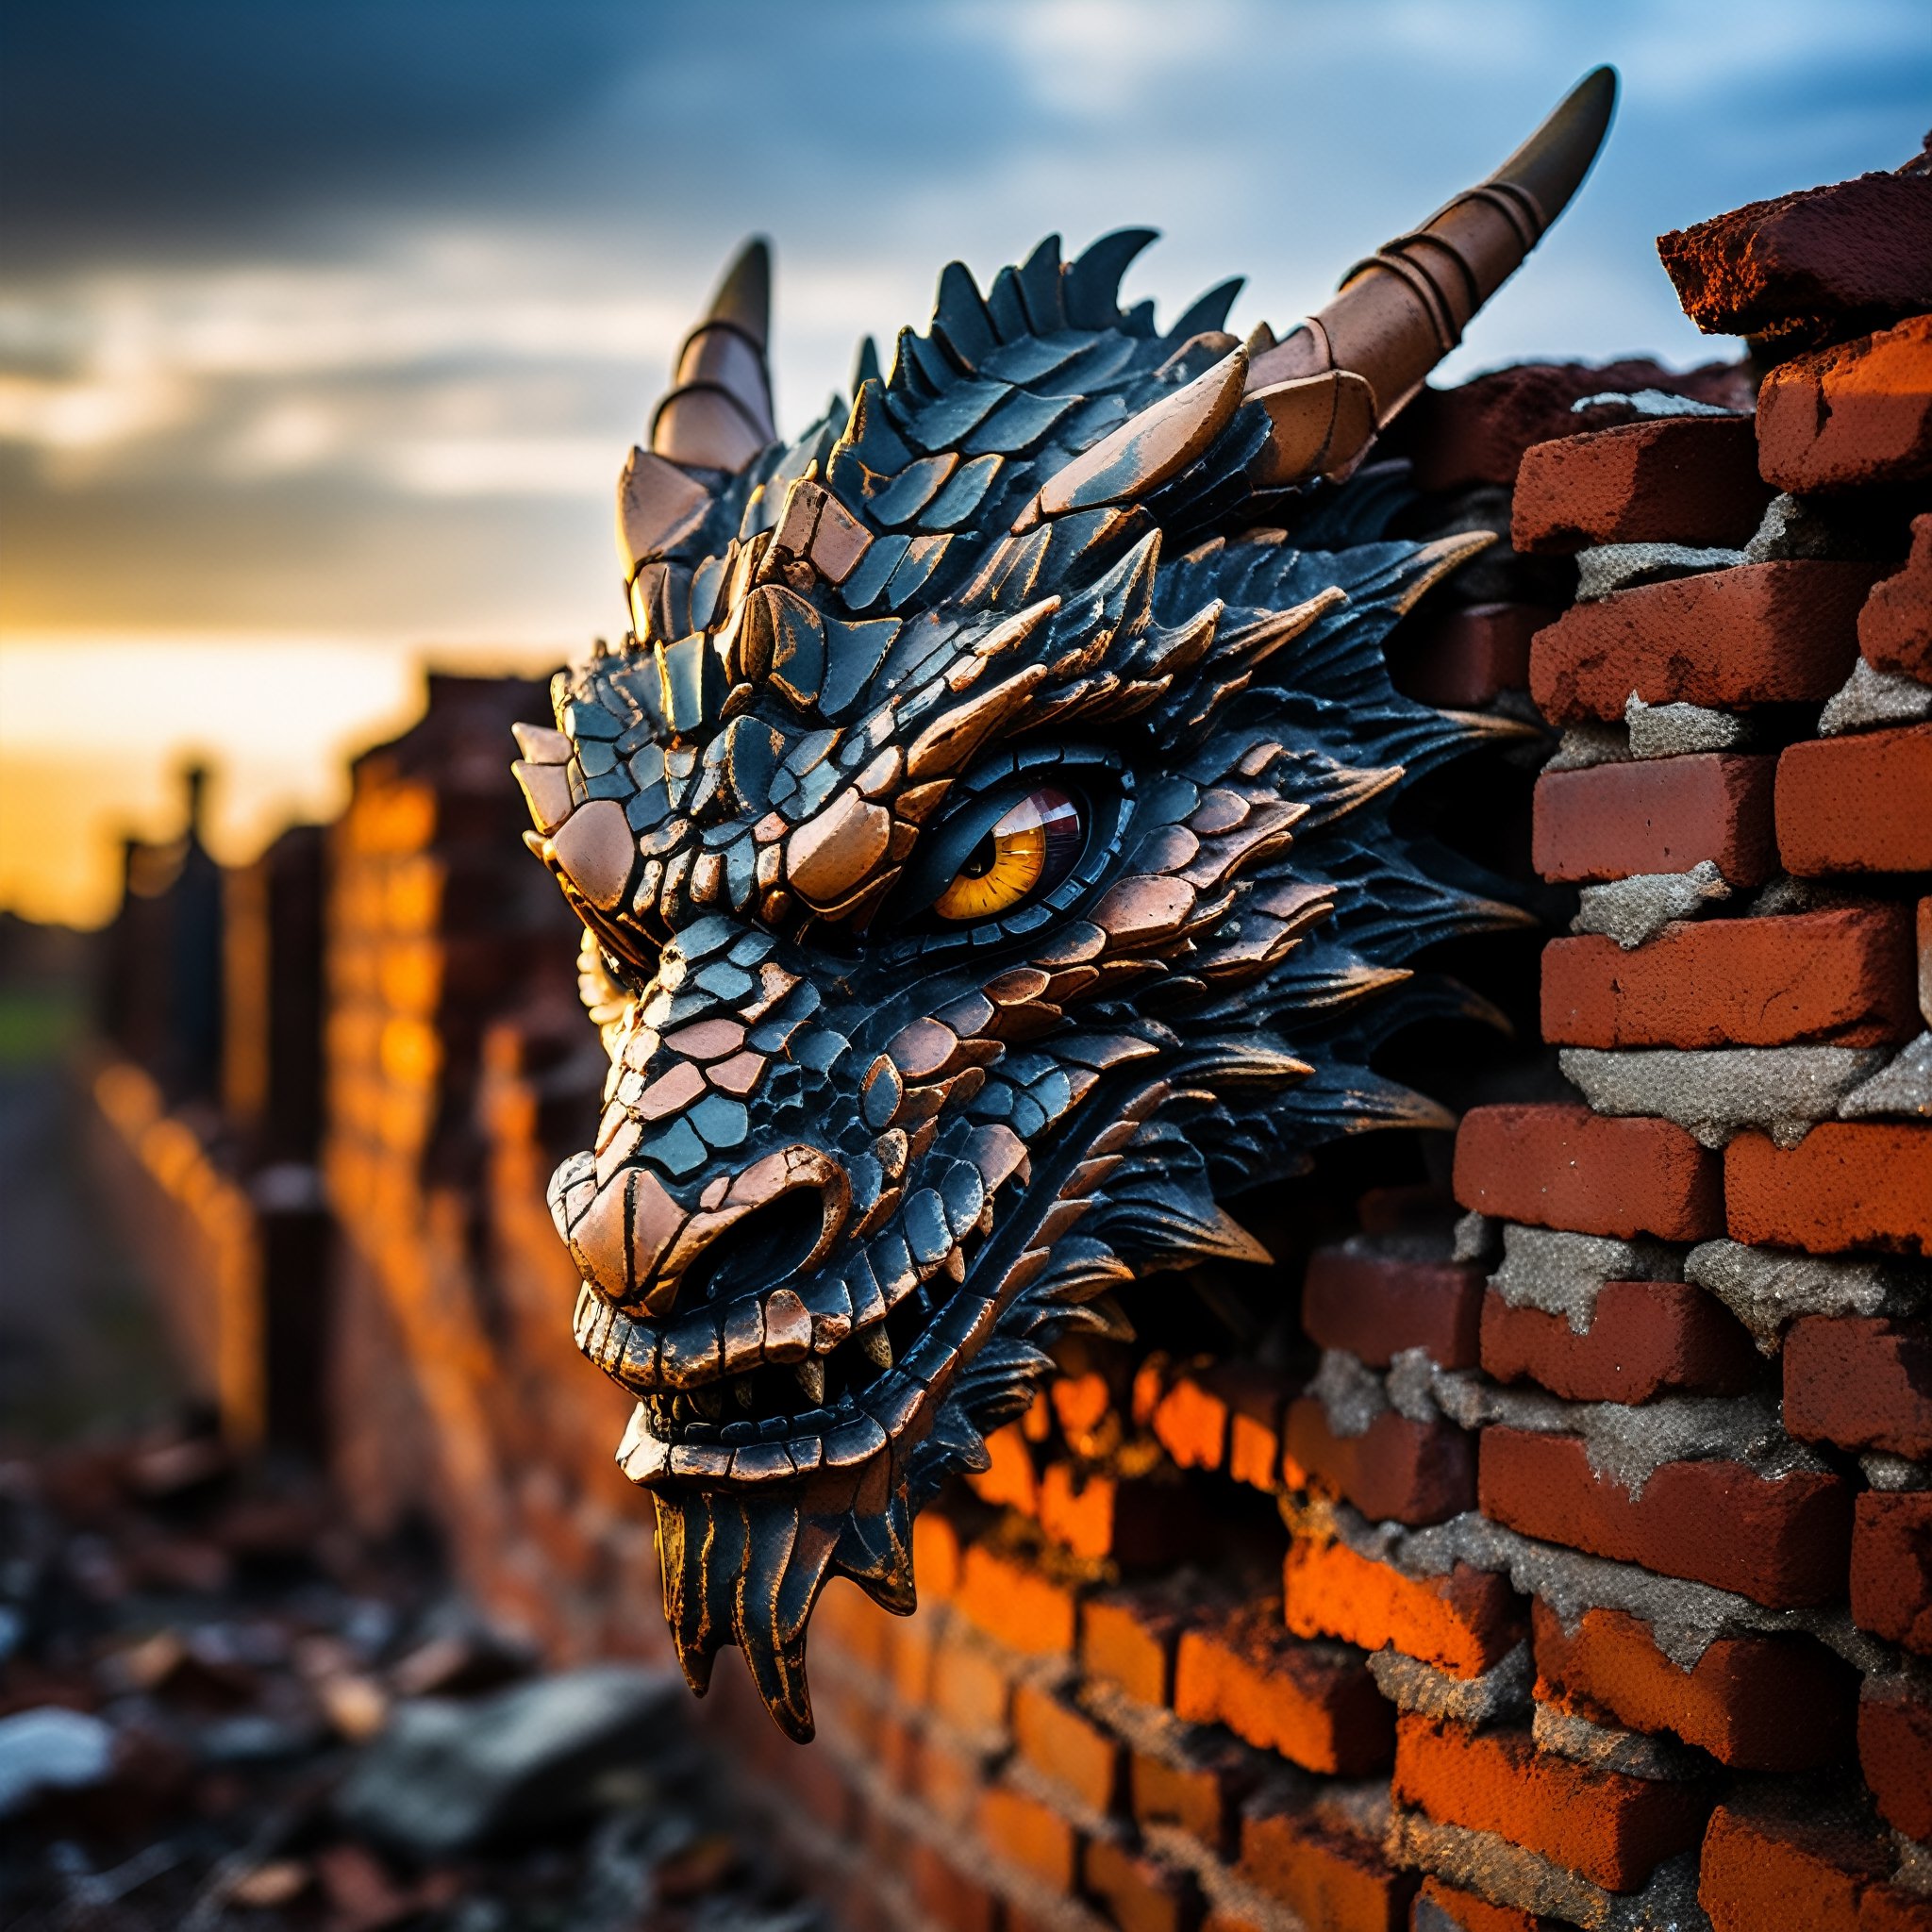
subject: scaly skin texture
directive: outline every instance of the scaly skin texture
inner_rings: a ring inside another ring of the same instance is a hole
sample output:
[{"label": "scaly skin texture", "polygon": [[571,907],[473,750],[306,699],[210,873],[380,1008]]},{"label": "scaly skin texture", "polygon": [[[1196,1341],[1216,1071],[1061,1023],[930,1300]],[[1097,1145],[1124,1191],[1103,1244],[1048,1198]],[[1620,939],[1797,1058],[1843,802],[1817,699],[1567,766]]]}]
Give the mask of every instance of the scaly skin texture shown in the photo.
[{"label": "scaly skin texture", "polygon": [[[1401,613],[1485,538],[1424,545],[1381,535],[1406,492],[1393,466],[1282,488],[1266,480],[1267,413],[1241,392],[1243,354],[1220,329],[1230,289],[1157,336],[1147,306],[1122,313],[1114,291],[1130,247],[1111,237],[1065,268],[1052,242],[982,297],[956,264],[928,335],[902,334],[892,370],[792,442],[772,441],[737,471],[636,457],[625,487],[671,489],[675,527],[635,572],[636,632],[555,681],[556,725],[522,732],[537,848],[585,921],[581,984],[612,1063],[595,1144],[558,1170],[550,1204],[584,1278],[575,1326],[583,1352],[641,1399],[619,1460],[656,1497],[667,1617],[694,1689],[722,1643],[739,1643],[777,1722],[808,1737],[805,1624],[825,1577],[843,1573],[893,1610],[912,1607],[909,1520],[949,1473],[984,1467],[983,1433],[1024,1407],[1056,1333],[1124,1327],[1109,1291],[1144,1271],[1260,1252],[1216,1200],[1306,1169],[1312,1146],[1349,1131],[1447,1118],[1370,1070],[1377,1041],[1426,1013],[1469,1010],[1466,994],[1402,965],[1427,944],[1513,919],[1442,849],[1399,833],[1390,814],[1404,787],[1487,728],[1402,699],[1388,682],[1381,643]],[[1044,786],[1076,811],[1079,834],[1017,905],[974,924],[933,908],[1003,809]],[[1080,489],[1041,489],[1117,427],[1166,400],[1168,430]]]}]

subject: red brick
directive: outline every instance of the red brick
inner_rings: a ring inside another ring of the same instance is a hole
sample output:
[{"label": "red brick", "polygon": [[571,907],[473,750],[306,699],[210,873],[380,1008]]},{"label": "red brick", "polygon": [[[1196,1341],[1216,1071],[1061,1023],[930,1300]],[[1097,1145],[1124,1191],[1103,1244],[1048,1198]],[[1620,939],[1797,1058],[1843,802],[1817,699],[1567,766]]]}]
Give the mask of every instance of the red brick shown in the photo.
[{"label": "red brick", "polygon": [[1607,1283],[1598,1293],[1588,1332],[1576,1335],[1565,1317],[1528,1307],[1512,1307],[1494,1290],[1483,1297],[1481,1364],[1486,1373],[1502,1381],[1528,1380],[1569,1401],[1636,1404],[1665,1392],[1740,1393],[1757,1382],[1760,1362],[1748,1333],[1710,1295],[1683,1283],[1637,1281]]},{"label": "red brick", "polygon": [[1335,1637],[1372,1651],[1388,1645],[1459,1677],[1476,1676],[1499,1661],[1524,1633],[1521,1607],[1506,1576],[1457,1563],[1450,1572],[1438,1576],[1411,1577],[1342,1543],[1302,1539],[1291,1544],[1284,1565],[1284,1614],[1287,1626],[1296,1637]]},{"label": "red brick", "polygon": [[1857,1738],[1861,1770],[1883,1820],[1917,1840],[1932,1840],[1932,1701],[1899,1681],[1880,1690],[1869,1687],[1858,1707]]},{"label": "red brick", "polygon": [[1037,1685],[1022,1682],[1015,1689],[1011,1718],[1013,1740],[1021,1757],[1050,1779],[1063,1787],[1089,1811],[1104,1815],[1113,1809],[1121,1794],[1125,1752],[1123,1743],[1071,1703]]},{"label": "red brick", "polygon": [[1043,1531],[1077,1557],[1092,1560],[1111,1560],[1131,1569],[1167,1562],[1187,1549],[1191,1526],[1184,1488],[1178,1482],[1120,1476],[1062,1461],[1050,1464],[1041,1478],[1038,1515]]},{"label": "red brick", "polygon": [[1773,834],[1773,786],[1776,760],[1769,757],[1712,753],[1600,765],[1581,770],[1543,773],[1534,792],[1533,861],[1538,872],[1552,882],[1607,881],[1634,874],[1684,871],[1710,859],[1732,885],[1758,886],[1777,869]]},{"label": "red brick", "polygon": [[964,1735],[977,1738],[1005,1731],[1011,1690],[1008,1674],[984,1648],[950,1632],[935,1648],[930,1681],[933,1710]]},{"label": "red brick", "polygon": [[1621,723],[1632,691],[1647,703],[1687,702],[1725,710],[1784,701],[1820,703],[1842,685],[1857,654],[1857,613],[1883,564],[1805,559],[1743,565],[1626,590],[1573,608],[1537,635],[1532,646],[1529,689],[1539,708],[1553,724],[1569,724],[1591,719]]},{"label": "red brick", "polygon": [[1315,1249],[1309,1259],[1303,1287],[1302,1318],[1305,1334],[1321,1348],[1345,1349],[1374,1367],[1387,1368],[1395,1353],[1420,1347],[1442,1368],[1472,1368],[1477,1360],[1481,1271],[1443,1261],[1416,1260],[1344,1245]]},{"label": "red brick", "polygon": [[1915,933],[1918,960],[1917,993],[1920,1011],[1928,1027],[1932,1027],[1932,897],[1923,897],[1916,904]]},{"label": "red brick", "polygon": [[1669,542],[1696,545],[1741,545],[1754,534],[1772,493],[1758,476],[1756,435],[1750,417],[1681,416],[1641,421],[1543,442],[1524,453],[1513,496],[1512,546],[1520,552],[1571,552],[1598,543]]},{"label": "red brick", "polygon": [[968,1830],[977,1812],[984,1783],[982,1757],[953,1749],[941,1735],[929,1728],[922,1740],[916,1791],[921,1802],[941,1823],[955,1830]]},{"label": "red brick", "polygon": [[1493,1426],[1484,1430],[1480,1449],[1480,1507],[1486,1516],[1529,1536],[1740,1592],[1773,1607],[1825,1603],[1844,1592],[1853,1498],[1839,1476],[1799,1471],[1771,1483],[1739,1462],[1713,1461],[1666,1463],[1653,1474],[1639,1498],[1591,1471],[1581,1439]]},{"label": "red brick", "polygon": [[[1461,1932],[1545,1932],[1545,1927],[1554,1932],[1555,1922],[1512,1907],[1496,1905],[1472,1892],[1452,1887],[1434,1875],[1424,1876],[1418,1896],[1418,1905],[1425,1903]],[[1419,1912],[1414,1923],[1419,1925],[1423,1923]]]},{"label": "red brick", "polygon": [[1918,1029],[1913,998],[1913,949],[1909,912],[1904,906],[1876,904],[1785,916],[1676,923],[1641,946],[1626,951],[1598,935],[1556,940],[1542,953],[1541,1033],[1548,1043],[1603,1048],[1666,1047],[1688,1048],[1818,1043],[1867,1046],[1906,1041]]},{"label": "red brick", "polygon": [[1396,1760],[1391,1793],[1397,1803],[1419,1807],[1438,1822],[1495,1834],[1574,1870],[1607,1890],[1626,1891],[1640,1889],[1658,1862],[1699,1843],[1710,1803],[1694,1785],[1635,1778],[1538,1751],[1526,1733],[1478,1733],[1465,1726],[1406,1715],[1398,1722]]},{"label": "red brick", "polygon": [[1420,617],[1397,629],[1390,641],[1387,654],[1391,680],[1404,695],[1444,708],[1472,709],[1486,706],[1504,691],[1527,690],[1531,640],[1536,631],[1555,620],[1558,611],[1545,606],[1516,603],[1486,603],[1447,611],[1431,620]]},{"label": "red brick", "polygon": [[1870,327],[1873,322],[1932,308],[1932,182],[1918,175],[1874,173],[1753,203],[1657,239],[1658,254],[1689,316],[1706,332],[1741,335]]},{"label": "red brick", "polygon": [[813,1636],[828,1648],[836,1648],[872,1673],[881,1674],[888,1669],[888,1655],[895,1619],[848,1579],[835,1578],[823,1593],[814,1620]]},{"label": "red brick", "polygon": [[1089,1893],[1105,1903],[1113,1924],[1123,1932],[1190,1932],[1199,1917],[1198,1890],[1191,1875],[1150,1857],[1137,1855],[1110,1840],[1096,1839],[1086,1844],[1083,1865],[1085,1888]]},{"label": "red brick", "polygon": [[1719,1159],[1672,1122],[1643,1118],[1606,1118],[1581,1106],[1527,1105],[1479,1107],[1464,1115],[1456,1141],[1453,1181],[1457,1201],[1465,1208],[1498,1219],[1574,1232],[1629,1238],[1644,1232],[1671,1241],[1695,1241],[1721,1234],[1724,1227]]},{"label": "red brick", "polygon": [[900,1621],[891,1634],[890,1673],[894,1693],[905,1707],[915,1709],[924,1707],[930,1699],[935,1653],[941,1626],[932,1616],[915,1617]]},{"label": "red brick", "polygon": [[1797,1247],[1815,1254],[1864,1249],[1924,1256],[1932,1253],[1932,1125],[1825,1122],[1812,1128],[1793,1148],[1778,1149],[1767,1137],[1754,1132],[1734,1137],[1725,1151],[1725,1199],[1730,1236],[1748,1244]]},{"label": "red brick", "polygon": [[1777,846],[1787,872],[1802,876],[1841,873],[1892,873],[1932,870],[1932,724],[1800,742],[1788,747],[1776,762],[1775,812]]},{"label": "red brick", "polygon": [[1287,1904],[1307,1926],[1327,1932],[1400,1932],[1418,1882],[1413,1875],[1391,1869],[1378,1845],[1292,1801],[1279,1800],[1252,1809],[1241,1821],[1241,1874],[1262,1890]]},{"label": "red brick", "polygon": [[1289,1406],[1282,1474],[1289,1488],[1307,1488],[1311,1476],[1332,1487],[1371,1519],[1420,1525],[1441,1521],[1472,1506],[1474,1497],[1474,1458],[1467,1434],[1445,1421],[1417,1424],[1390,1409],[1378,1415],[1362,1435],[1337,1437],[1319,1400],[1306,1396]]},{"label": "red brick", "polygon": [[1932,1334],[1924,1323],[1859,1317],[1809,1317],[1791,1324],[1783,1348],[1784,1427],[1800,1440],[1829,1442],[1851,1451],[1877,1450],[1915,1460],[1932,1457]]},{"label": "red brick", "polygon": [[1274,1372],[1247,1364],[1228,1364],[1224,1389],[1231,1405],[1227,1474],[1236,1481],[1272,1492],[1279,1488],[1284,1439],[1284,1413],[1290,1384]]},{"label": "red brick", "polygon": [[1184,1469],[1220,1470],[1227,1457],[1230,1407],[1215,1384],[1214,1368],[1207,1365],[1178,1374],[1153,1406],[1149,1419],[1152,1430],[1177,1466]]},{"label": "red brick", "polygon": [[1158,1593],[1125,1589],[1090,1597],[1080,1607],[1079,1661],[1085,1674],[1112,1684],[1141,1703],[1159,1709],[1171,1701],[1174,1650],[1182,1620],[1176,1610]]},{"label": "red brick", "polygon": [[1916,1900],[1885,1883],[1894,1862],[1890,1845],[1874,1831],[1851,1824],[1820,1822],[1816,1806],[1798,1800],[1746,1799],[1721,1806],[1713,1815],[1703,1843],[1699,1900],[1717,1932],[1774,1932],[1774,1927],[1814,1932],[1932,1932],[1932,1901]]},{"label": "red brick", "polygon": [[1869,1491],[1857,1496],[1852,1545],[1850,1596],[1852,1619],[1861,1628],[1924,1655],[1932,1656],[1932,1491],[1891,1492]]},{"label": "red brick", "polygon": [[1013,1423],[992,1431],[985,1440],[991,1462],[986,1470],[968,1475],[968,1483],[981,1500],[995,1507],[1011,1507],[1030,1517],[1039,1514],[1038,1477],[1031,1451],[1019,1424]]},{"label": "red brick", "polygon": [[948,1601],[957,1591],[962,1560],[960,1536],[956,1526],[938,1507],[930,1507],[915,1517],[913,1524],[913,1551],[915,1574],[921,1605],[935,1605]]},{"label": "red brick", "polygon": [[1657,389],[1731,408],[1750,407],[1750,390],[1736,364],[1711,363],[1686,373],[1670,372],[1651,360],[1634,358],[1604,364],[1566,363],[1518,364],[1483,375],[1448,390],[1424,389],[1403,414],[1418,488],[1434,492],[1483,482],[1507,488],[1514,485],[1522,459],[1528,447],[1574,432],[1580,425],[1572,406],[1587,397]]},{"label": "red brick", "polygon": [[1211,1730],[1188,1733],[1171,1755],[1159,1756],[1138,1750],[1132,1754],[1128,1774],[1130,1809],[1140,1826],[1174,1825],[1220,1856],[1233,1850],[1239,1807],[1257,1782],[1253,1757],[1237,1743]]},{"label": "red brick", "polygon": [[908,1869],[913,1894],[921,1909],[924,1922],[939,1932],[999,1932],[1000,1907],[997,1896],[923,1840],[915,1840],[910,1844]]},{"label": "red brick", "polygon": [[1760,390],[1757,420],[1761,475],[1783,491],[1807,492],[1913,481],[1932,475],[1932,315],[1920,314],[1860,340],[1794,357],[1771,370]]},{"label": "red brick", "polygon": [[1851,1740],[1858,1681],[1849,1666],[1807,1637],[1772,1636],[1716,1639],[1689,1672],[1681,1670],[1657,1648],[1648,1624],[1624,1611],[1601,1607],[1586,1610],[1574,1633],[1566,1633],[1556,1612],[1540,1600],[1532,1611],[1540,1698],[1598,1707],[1619,1724],[1645,1732],[1667,1731],[1737,1769],[1785,1773],[1823,1766],[1843,1757]]},{"label": "red brick", "polygon": [[1078,1874],[1079,1838],[1072,1824],[1038,1799],[1005,1787],[992,1787],[982,1792],[978,1805],[977,1829],[980,1840],[998,1861],[1023,1870],[1060,1892],[1072,1891]]},{"label": "red brick", "polygon": [[981,1629],[1013,1650],[1031,1656],[1071,1653],[1076,1633],[1076,1598],[1073,1590],[1020,1558],[977,1543],[966,1552],[958,1599],[959,1610]]},{"label": "red brick", "polygon": [[1860,609],[1857,629],[1861,655],[1878,671],[1932,681],[1932,513],[1913,519],[1911,546],[1906,567],[1877,584]]},{"label": "red brick", "polygon": [[1287,1635],[1278,1603],[1259,1603],[1182,1633],[1176,1662],[1174,1703],[1176,1714],[1188,1722],[1220,1724],[1257,1748],[1272,1750],[1310,1771],[1343,1776],[1365,1776],[1389,1762],[1391,1716],[1361,1657],[1336,1646],[1308,1646]]}]

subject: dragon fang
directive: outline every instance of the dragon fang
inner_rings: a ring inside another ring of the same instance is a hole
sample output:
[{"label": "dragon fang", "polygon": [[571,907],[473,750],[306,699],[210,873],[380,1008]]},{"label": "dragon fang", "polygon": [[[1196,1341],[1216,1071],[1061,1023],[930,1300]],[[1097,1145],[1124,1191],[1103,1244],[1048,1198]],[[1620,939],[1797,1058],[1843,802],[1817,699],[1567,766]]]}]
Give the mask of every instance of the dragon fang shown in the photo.
[{"label": "dragon fang", "polygon": [[1135,1274],[1213,1257],[1265,1257],[1217,1200],[1307,1167],[1308,1148],[1343,1133],[1446,1117],[1369,1068],[1379,1041],[1462,996],[1402,965],[1427,944],[1519,917],[1390,820],[1400,789],[1494,726],[1398,697],[1381,656],[1390,627],[1487,536],[1418,543],[1382,534],[1404,495],[1398,466],[1363,466],[1374,439],[1574,192],[1607,129],[1615,81],[1599,69],[1497,174],[1352,270],[1333,302],[1277,341],[1265,325],[1241,344],[1221,329],[1237,284],[1212,291],[1163,333],[1116,291],[1146,232],[1109,234],[1067,264],[1051,238],[981,293],[959,263],[944,270],[927,333],[901,332],[891,368],[792,442],[774,436],[765,363],[768,258],[754,242],[733,267],[619,484],[619,534],[632,632],[555,681],[556,725],[518,729],[532,843],[582,918],[581,990],[611,1061],[596,1143],[558,1168],[549,1203],[583,1278],[575,1328],[581,1350],[639,1399],[619,1461],[656,1498],[666,1612],[688,1676],[702,1690],[720,1645],[736,1641],[778,1724],[808,1738],[806,1623],[827,1575],[848,1574],[890,1609],[911,1609],[910,1518],[949,1473],[984,1466],[983,1434],[1024,1407],[1056,1334],[1124,1328],[1112,1291]]}]

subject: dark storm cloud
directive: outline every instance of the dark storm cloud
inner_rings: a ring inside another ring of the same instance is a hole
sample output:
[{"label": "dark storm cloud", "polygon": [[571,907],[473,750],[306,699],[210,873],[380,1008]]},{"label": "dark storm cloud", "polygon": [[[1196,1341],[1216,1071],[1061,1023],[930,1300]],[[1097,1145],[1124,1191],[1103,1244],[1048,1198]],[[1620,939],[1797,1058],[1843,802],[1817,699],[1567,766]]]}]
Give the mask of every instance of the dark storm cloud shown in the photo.
[{"label": "dark storm cloud", "polygon": [[14,269],[111,253],[144,258],[228,249],[349,202],[412,192],[464,192],[590,97],[625,48],[616,10],[486,4],[370,4],[370,0],[63,0],[7,8],[0,75],[0,155]]}]

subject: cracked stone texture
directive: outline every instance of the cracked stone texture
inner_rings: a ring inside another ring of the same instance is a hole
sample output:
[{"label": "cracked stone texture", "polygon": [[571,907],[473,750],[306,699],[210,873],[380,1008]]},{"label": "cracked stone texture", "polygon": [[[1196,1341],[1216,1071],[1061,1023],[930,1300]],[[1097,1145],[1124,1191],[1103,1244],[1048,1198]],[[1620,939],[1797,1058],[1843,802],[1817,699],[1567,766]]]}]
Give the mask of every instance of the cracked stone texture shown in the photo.
[{"label": "cracked stone texture", "polygon": [[1382,1376],[1347,1350],[1324,1350],[1316,1375],[1309,1380],[1305,1392],[1320,1401],[1330,1433],[1339,1438],[1353,1439],[1362,1436],[1391,1405]]},{"label": "cracked stone texture", "polygon": [[1768,1394],[1747,1394],[1732,1398],[1669,1395],[1640,1405],[1571,1403],[1535,1391],[1496,1388],[1471,1372],[1436,1371],[1431,1382],[1437,1408],[1461,1427],[1475,1429],[1494,1423],[1535,1433],[1571,1435],[1581,1439],[1591,1473],[1615,1483],[1637,1502],[1658,1469],[1673,1462],[1721,1460],[1747,1465],[1762,1479],[1774,1482],[1794,1472],[1828,1473],[1831,1465],[1814,1450],[1784,1435],[1775,1400]]},{"label": "cracked stone texture", "polygon": [[1369,1668],[1382,1694],[1403,1711],[1465,1724],[1478,1729],[1528,1716],[1536,1670],[1530,1644],[1524,1639],[1485,1673],[1471,1678],[1457,1677],[1396,1650],[1386,1648],[1369,1656]]},{"label": "cracked stone texture", "polygon": [[1492,1261],[1500,1255],[1502,1246],[1502,1224],[1477,1210],[1470,1210],[1459,1217],[1454,1226],[1450,1259],[1457,1263],[1476,1263]]},{"label": "cracked stone texture", "polygon": [[1658,1864],[1641,1892],[1609,1893],[1574,1872],[1494,1834],[1435,1822],[1421,1812],[1396,1807],[1385,1850],[1393,1862],[1429,1872],[1452,1884],[1530,1913],[1547,1915],[1592,1932],[1709,1932],[1709,1922],[1695,1900],[1700,1871],[1695,1850]]},{"label": "cracked stone texture", "polygon": [[1820,1257],[1789,1251],[1754,1248],[1723,1238],[1698,1245],[1684,1259],[1684,1278],[1716,1295],[1756,1338],[1760,1352],[1769,1356],[1779,1349],[1784,1327],[1807,1315],[1879,1317],[1910,1315],[1932,1295],[1932,1271],[1905,1262]]},{"label": "cracked stone texture", "polygon": [[1630,754],[1637,758],[1665,758],[1692,753],[1736,749],[1748,745],[1753,736],[1750,721],[1744,716],[1686,703],[1647,704],[1633,691],[1624,705]]},{"label": "cracked stone texture", "polygon": [[1619,409],[1634,420],[1680,416],[1733,416],[1740,411],[1654,388],[1626,392],[1606,391],[1580,398],[1571,405],[1571,413],[1579,415],[1609,408]]},{"label": "cracked stone texture", "polygon": [[1488,1282],[1511,1307],[1527,1307],[1564,1318],[1574,1335],[1586,1335],[1593,1323],[1596,1300],[1607,1281],[1682,1280],[1681,1250],[1645,1237],[1630,1240],[1503,1224],[1503,1262]]},{"label": "cracked stone texture", "polygon": [[1922,1034],[1903,1048],[1891,1060],[1846,1097],[1840,1108],[1840,1119],[1932,1119],[1932,1032]]},{"label": "cracked stone texture", "polygon": [[1858,1457],[1861,1472],[1872,1489],[1893,1492],[1918,1491],[1932,1487],[1932,1463],[1915,1461],[1882,1451],[1867,1451]]},{"label": "cracked stone texture", "polygon": [[1578,578],[1576,603],[1595,602],[1624,590],[1733,567],[1744,561],[1742,550],[1721,547],[1697,547],[1663,542],[1592,545],[1577,554]]},{"label": "cracked stone texture", "polygon": [[1550,1704],[1538,1702],[1532,1716],[1532,1737],[1540,1748],[1597,1769],[1657,1781],[1680,1781],[1700,1777],[1711,1769],[1708,1756],[1664,1734],[1650,1734],[1597,1724]]},{"label": "cracked stone texture", "polygon": [[1626,726],[1590,721],[1565,727],[1557,750],[1542,767],[1546,771],[1581,770],[1606,763],[1629,761],[1633,755]]},{"label": "cracked stone texture", "polygon": [[1857,506],[1835,508],[1828,500],[1781,493],[1768,505],[1756,534],[1745,545],[1741,556],[1746,563],[1789,560],[1856,560],[1881,559],[1887,555],[1885,531]]},{"label": "cracked stone texture", "polygon": [[1682,874],[1636,874],[1621,880],[1584,888],[1579,896],[1579,909],[1572,922],[1572,932],[1607,936],[1627,952],[1656,937],[1668,924],[1697,915],[1711,905],[1729,899],[1733,891],[1714,861],[1706,859]]},{"label": "cracked stone texture", "polygon": [[1706,1148],[1721,1149],[1740,1130],[1762,1129],[1781,1147],[1791,1147],[1817,1123],[1837,1117],[1841,1104],[1885,1063],[1885,1050],[1812,1046],[1637,1051],[1565,1048],[1558,1055],[1563,1074],[1581,1091],[1591,1108],[1602,1115],[1664,1118],[1685,1128]]},{"label": "cracked stone texture", "polygon": [[1827,701],[1819,718],[1819,735],[1828,737],[1916,723],[1932,717],[1932,686],[1904,675],[1880,672],[1860,655],[1845,685]]}]

